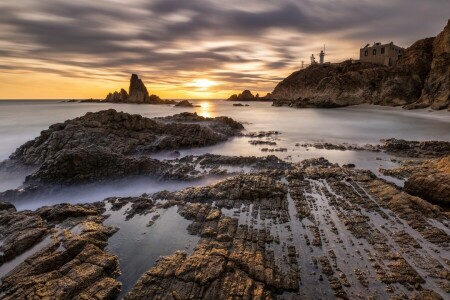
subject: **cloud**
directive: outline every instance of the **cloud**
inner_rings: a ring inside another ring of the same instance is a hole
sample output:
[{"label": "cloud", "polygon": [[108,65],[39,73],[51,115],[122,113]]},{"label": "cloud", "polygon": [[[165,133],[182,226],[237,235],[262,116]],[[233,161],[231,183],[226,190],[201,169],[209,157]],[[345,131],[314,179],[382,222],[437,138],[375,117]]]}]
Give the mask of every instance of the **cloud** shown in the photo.
[{"label": "cloud", "polygon": [[126,78],[130,72],[139,72],[156,83],[180,86],[193,76],[216,76],[221,83],[216,89],[226,86],[270,90],[279,78],[298,68],[302,60],[307,61],[312,52],[317,52],[325,42],[329,46],[330,52],[327,58],[335,61],[356,55],[358,47],[368,42],[393,40],[407,46],[419,38],[437,34],[445,25],[450,9],[450,2],[446,0],[421,1],[417,0],[370,1],[364,0],[273,0],[267,1],[247,0],[244,6],[241,0],[152,0],[108,0],[96,1],[80,0],[76,1],[50,0],[42,1],[18,0],[0,4],[0,68],[9,72],[45,72],[67,77],[89,77],[116,80],[120,77]]}]

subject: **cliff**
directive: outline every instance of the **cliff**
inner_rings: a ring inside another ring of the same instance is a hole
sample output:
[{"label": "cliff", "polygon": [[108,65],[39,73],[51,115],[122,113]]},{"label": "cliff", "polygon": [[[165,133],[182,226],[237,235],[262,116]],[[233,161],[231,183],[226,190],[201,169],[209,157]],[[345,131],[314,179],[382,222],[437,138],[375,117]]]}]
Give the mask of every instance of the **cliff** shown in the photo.
[{"label": "cliff", "polygon": [[347,61],[337,64],[315,64],[292,74],[277,85],[272,94],[273,106],[310,107],[321,107],[326,108],[347,106],[365,103],[392,106],[402,106],[407,109],[430,107],[434,109],[443,109],[448,107],[450,103],[450,20],[445,29],[435,38],[427,38],[418,41],[405,50],[403,57],[392,67],[367,63]]}]

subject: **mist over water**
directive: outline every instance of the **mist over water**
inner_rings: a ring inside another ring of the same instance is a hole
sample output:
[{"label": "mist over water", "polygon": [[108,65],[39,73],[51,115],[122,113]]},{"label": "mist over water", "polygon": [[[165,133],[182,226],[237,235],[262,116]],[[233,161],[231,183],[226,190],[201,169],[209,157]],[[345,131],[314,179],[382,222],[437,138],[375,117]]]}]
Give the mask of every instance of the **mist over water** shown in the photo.
[{"label": "mist over water", "polygon": [[[59,101],[35,101],[0,101],[0,161],[6,160],[15,149],[27,141],[38,136],[40,132],[53,124],[84,115],[85,113],[103,110],[111,108],[134,114],[140,114],[146,117],[161,117],[183,112],[194,112],[205,117],[228,116],[243,123],[248,132],[273,130],[282,133],[275,138],[277,145],[268,148],[287,148],[287,152],[261,152],[266,146],[253,146],[248,143],[250,138],[236,137],[225,143],[209,147],[181,150],[181,155],[199,155],[207,153],[226,155],[258,156],[275,155],[289,161],[300,161],[307,158],[322,157],[339,164],[354,163],[359,168],[368,169],[380,175],[376,170],[380,167],[390,168],[396,165],[387,154],[362,151],[349,151],[327,150],[299,147],[294,144],[321,142],[344,143],[363,145],[368,143],[377,144],[381,139],[394,137],[410,140],[450,140],[450,118],[447,111],[429,112],[425,110],[406,111],[400,108],[370,106],[366,105],[335,109],[295,109],[284,107],[272,107],[270,103],[252,102],[246,107],[233,107],[233,103],[216,100],[192,100],[197,107],[190,108],[165,105],[145,105],[98,103],[66,103]],[[162,182],[146,178],[130,179],[67,188],[51,196],[37,196],[31,199],[17,203],[18,209],[34,209],[41,206],[64,202],[78,203],[98,201],[111,196],[135,196],[145,193],[152,193],[164,189],[175,190],[195,184],[191,182]],[[16,173],[0,172],[0,192],[18,187],[31,170]],[[206,179],[197,183],[201,185],[212,181]],[[163,154],[155,154],[155,158],[165,158]]]}]

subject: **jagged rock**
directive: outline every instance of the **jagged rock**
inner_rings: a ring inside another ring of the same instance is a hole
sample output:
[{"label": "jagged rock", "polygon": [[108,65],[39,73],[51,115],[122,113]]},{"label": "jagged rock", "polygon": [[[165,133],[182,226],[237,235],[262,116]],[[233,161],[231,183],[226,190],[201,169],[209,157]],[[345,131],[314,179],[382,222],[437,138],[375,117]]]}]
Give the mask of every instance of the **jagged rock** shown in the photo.
[{"label": "jagged rock", "polygon": [[26,296],[30,298],[75,299],[112,299],[119,293],[121,284],[115,278],[119,273],[117,257],[109,254],[102,250],[107,244],[108,237],[116,232],[115,228],[103,226],[103,205],[99,204],[80,205],[60,204],[55,206],[43,207],[34,212],[28,211],[19,212],[5,211],[0,212],[0,233],[3,238],[0,247],[2,254],[1,264],[6,262],[23,253],[45,239],[49,240],[42,245],[42,249],[32,254],[3,277],[0,288],[2,292],[2,299],[17,299]]},{"label": "jagged rock", "polygon": [[49,227],[45,222],[45,220],[38,215],[32,213],[18,212],[10,210],[2,210],[0,213],[0,235],[2,238],[2,242],[0,246],[0,250],[2,254],[0,260],[0,265],[7,261],[8,261],[19,255],[43,239],[45,235],[49,233]]},{"label": "jagged rock", "polygon": [[130,79],[129,94],[122,88],[120,92],[109,93],[106,97],[104,101],[107,102],[123,103],[146,104],[176,104],[176,101],[172,100],[164,100],[160,99],[157,95],[149,95],[148,91],[143,82],[138,76],[137,74],[132,74]]},{"label": "jagged rock", "polygon": [[141,103],[145,102],[149,95],[148,91],[143,82],[138,76],[137,74],[132,74],[130,81],[129,92],[129,96],[127,100],[127,101],[132,102]]},{"label": "jagged rock", "polygon": [[166,179],[174,177],[178,179],[185,178],[186,173],[174,174],[174,169],[171,164],[144,156],[140,157],[125,156],[100,147],[90,146],[85,148],[68,150],[64,149],[60,151],[55,159],[45,161],[36,172],[26,177],[25,184],[47,184],[52,183],[65,184],[69,184],[85,182],[94,182],[106,179],[111,179],[134,175],[143,175]]},{"label": "jagged rock", "polygon": [[105,99],[105,101],[110,102],[123,102],[127,101],[128,97],[129,97],[127,92],[122,88],[120,92],[109,93]]},{"label": "jagged rock", "polygon": [[433,52],[432,50],[433,59],[431,65],[431,69],[426,79],[424,87],[420,99],[416,102],[406,107],[409,108],[419,108],[431,106],[432,109],[444,109],[450,105],[450,18],[447,25],[444,29],[433,41]]},{"label": "jagged rock", "polygon": [[206,118],[190,113],[185,113],[163,118],[150,119],[137,115],[132,115],[111,109],[94,113],[88,113],[84,116],[49,126],[48,130],[42,131],[40,136],[33,140],[26,143],[17,149],[11,158],[19,160],[25,164],[32,165],[41,164],[49,160],[56,159],[62,150],[70,150],[69,154],[78,149],[86,149],[84,153],[88,154],[89,147],[93,145],[107,149],[112,153],[125,155],[143,152],[150,152],[191,147],[198,147],[210,145],[225,141],[230,137],[239,133],[244,128],[241,124],[227,117]]},{"label": "jagged rock", "polygon": [[407,192],[437,204],[446,205],[450,204],[450,155],[439,160],[429,161],[425,162],[420,166],[413,169],[412,174],[405,183],[404,187]]},{"label": "jagged rock", "polygon": [[[40,223],[28,228],[30,232],[35,228],[41,228],[44,219],[51,224],[60,225],[51,229],[53,237],[43,249],[33,254],[3,277],[1,285],[2,299],[16,299],[26,297],[33,299],[37,298],[56,299],[114,299],[120,291],[121,283],[115,279],[119,273],[119,265],[118,258],[102,250],[106,246],[108,237],[114,233],[116,229],[102,225],[101,209],[93,204],[86,207],[67,205],[59,205],[55,207],[46,207],[36,212],[26,212],[16,213],[14,217],[18,216],[39,219]],[[17,224],[9,223],[2,226],[3,230],[13,231]],[[68,223],[60,223],[68,218]],[[44,233],[49,234],[48,227]],[[79,230],[73,230],[76,226]],[[35,241],[28,246],[34,245]]]},{"label": "jagged rock", "polygon": [[407,141],[400,139],[391,138],[384,140],[384,144],[381,148],[390,153],[403,156],[424,158],[427,157],[439,157],[444,156],[450,154],[450,142],[444,141]]},{"label": "jagged rock", "polygon": [[349,61],[336,64],[314,64],[302,70],[295,72],[278,84],[271,95],[274,106],[287,106],[300,108],[309,107],[329,108],[366,103],[393,106],[407,105],[404,108],[417,108],[432,105],[432,109],[442,109],[447,107],[449,103],[450,84],[449,67],[450,62],[449,45],[450,25],[436,38],[428,38],[418,41],[405,50],[403,57],[392,67]]}]

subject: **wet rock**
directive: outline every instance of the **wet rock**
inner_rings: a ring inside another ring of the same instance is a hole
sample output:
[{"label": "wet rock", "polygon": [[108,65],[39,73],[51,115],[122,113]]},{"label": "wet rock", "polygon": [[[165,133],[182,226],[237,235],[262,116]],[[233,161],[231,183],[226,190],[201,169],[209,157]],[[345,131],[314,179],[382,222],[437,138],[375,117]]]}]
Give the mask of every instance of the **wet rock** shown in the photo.
[{"label": "wet rock", "polygon": [[[35,212],[26,212],[4,213],[0,214],[2,235],[7,235],[1,247],[7,254],[10,239],[15,241],[14,250],[16,255],[20,254],[41,240],[43,235],[52,235],[52,239],[40,250],[27,258],[10,272],[3,277],[0,289],[2,293],[2,299],[14,299],[26,297],[30,298],[67,299],[114,299],[120,291],[121,283],[114,279],[119,273],[117,256],[106,253],[103,249],[107,244],[108,237],[114,233],[117,229],[102,225],[103,220],[102,211],[102,205],[93,204],[85,206],[64,204],[51,207],[44,207]],[[33,234],[40,231],[38,235]]]},{"label": "wet rock", "polygon": [[8,202],[0,202],[0,211],[16,211],[16,209],[14,205]]},{"label": "wet rock", "polygon": [[439,160],[433,160],[424,162],[423,164],[413,169],[412,174],[405,183],[404,189],[410,194],[418,196],[431,202],[443,205],[447,205],[450,204],[450,155]]},{"label": "wet rock", "polygon": [[163,150],[177,149],[185,147],[197,147],[211,145],[225,141],[231,136],[235,135],[244,128],[241,124],[227,117],[207,118],[201,117],[195,114],[187,113],[180,114],[170,117],[155,119],[150,119],[137,115],[132,115],[111,109],[94,113],[88,113],[84,116],[50,126],[48,130],[42,131],[40,136],[33,140],[26,143],[17,149],[11,157],[17,159],[26,164],[40,164],[48,160],[55,159],[61,150],[72,150],[86,148],[93,145],[108,149],[113,152],[124,155],[142,152],[149,152]]},{"label": "wet rock", "polygon": [[445,156],[450,154],[450,142],[444,141],[425,141],[421,142],[415,141],[408,141],[397,139],[392,138],[384,141],[383,149],[389,153],[393,153],[397,155],[405,156],[410,157],[418,157],[422,158],[429,157],[438,157]]},{"label": "wet rock", "polygon": [[2,242],[0,246],[0,252],[2,253],[0,261],[0,265],[8,261],[21,254],[43,239],[49,232],[49,226],[42,217],[36,214],[28,212],[18,212],[11,210],[2,210],[0,213],[0,235],[2,239]]}]

